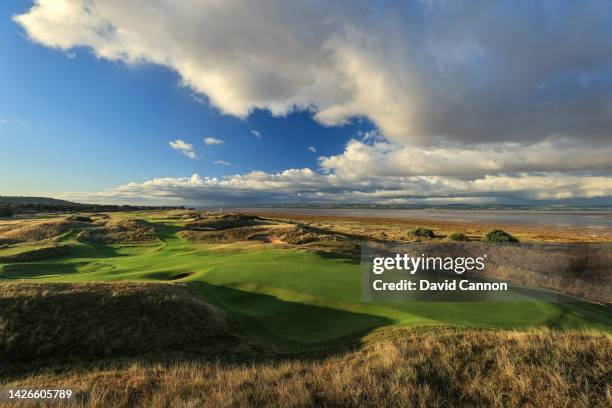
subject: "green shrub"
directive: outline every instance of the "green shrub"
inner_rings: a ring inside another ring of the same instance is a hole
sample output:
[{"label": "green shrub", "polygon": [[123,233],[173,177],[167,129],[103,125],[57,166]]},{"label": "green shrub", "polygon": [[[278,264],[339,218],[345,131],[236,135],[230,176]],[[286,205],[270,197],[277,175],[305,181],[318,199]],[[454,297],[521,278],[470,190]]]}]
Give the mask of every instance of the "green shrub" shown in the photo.
[{"label": "green shrub", "polygon": [[468,241],[468,239],[467,235],[462,232],[452,232],[447,235],[447,239],[450,241]]},{"label": "green shrub", "polygon": [[434,238],[434,233],[432,229],[430,229],[422,227],[415,227],[410,230],[409,233],[412,237],[419,238]]},{"label": "green shrub", "polygon": [[517,238],[506,232],[502,230],[494,229],[487,233],[483,239],[483,242],[503,243],[516,242],[520,242]]},{"label": "green shrub", "polygon": [[14,215],[14,211],[10,205],[0,205],[0,217],[11,217]]}]

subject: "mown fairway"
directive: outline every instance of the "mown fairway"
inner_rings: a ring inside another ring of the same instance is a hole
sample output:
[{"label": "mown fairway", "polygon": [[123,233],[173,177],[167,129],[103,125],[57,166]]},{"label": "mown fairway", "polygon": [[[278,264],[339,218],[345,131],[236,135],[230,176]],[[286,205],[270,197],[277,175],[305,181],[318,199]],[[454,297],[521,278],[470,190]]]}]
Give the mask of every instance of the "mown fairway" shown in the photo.
[{"label": "mown fairway", "polygon": [[0,264],[0,279],[27,279],[37,281],[70,282],[103,281],[183,281],[208,301],[224,308],[240,321],[247,332],[286,346],[301,347],[363,334],[378,327],[396,324],[417,326],[424,325],[449,325],[508,328],[546,327],[587,328],[605,331],[612,331],[612,312],[602,307],[584,303],[566,304],[535,301],[519,303],[430,303],[422,302],[367,304],[361,302],[360,270],[356,259],[319,254],[312,252],[263,244],[230,245],[194,244],[177,237],[177,226],[167,224],[156,233],[162,242],[149,244],[111,245],[87,244],[67,239],[70,250],[67,256],[43,261]]}]

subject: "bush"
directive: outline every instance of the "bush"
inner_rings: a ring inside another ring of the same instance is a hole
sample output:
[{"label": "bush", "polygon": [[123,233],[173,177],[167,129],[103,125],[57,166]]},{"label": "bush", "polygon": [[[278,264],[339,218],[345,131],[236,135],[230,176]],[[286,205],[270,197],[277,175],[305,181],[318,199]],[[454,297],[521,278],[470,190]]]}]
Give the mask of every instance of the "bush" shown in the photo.
[{"label": "bush", "polygon": [[12,217],[14,214],[14,212],[10,205],[0,205],[0,217]]},{"label": "bush", "polygon": [[467,235],[462,232],[452,232],[447,235],[447,239],[450,241],[468,241],[468,239]]},{"label": "bush", "polygon": [[434,233],[432,229],[425,228],[421,227],[415,227],[410,230],[409,233],[412,237],[419,238],[434,238]]},{"label": "bush", "polygon": [[503,243],[516,242],[520,242],[517,238],[506,232],[502,230],[495,229],[488,232],[483,239],[483,242]]}]

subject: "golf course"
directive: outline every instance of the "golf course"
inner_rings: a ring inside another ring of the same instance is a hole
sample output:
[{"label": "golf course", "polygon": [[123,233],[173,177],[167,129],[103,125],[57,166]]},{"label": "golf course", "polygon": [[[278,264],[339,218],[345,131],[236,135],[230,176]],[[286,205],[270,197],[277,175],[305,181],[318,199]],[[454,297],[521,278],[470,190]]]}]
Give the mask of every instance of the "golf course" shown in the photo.
[{"label": "golf course", "polygon": [[[612,331],[612,313],[609,308],[585,302],[551,303],[527,298],[521,302],[409,302],[365,303],[361,301],[361,278],[358,259],[355,255],[311,250],[295,245],[263,243],[256,240],[227,243],[196,242],[183,238],[179,232],[186,226],[184,222],[155,216],[146,220],[154,229],[155,239],[147,242],[115,243],[96,243],[76,238],[80,228],[71,229],[55,238],[57,247],[62,247],[61,255],[39,260],[11,262],[0,261],[0,279],[10,281],[82,283],[129,281],[182,283],[202,299],[224,310],[237,320],[248,334],[289,349],[300,349],[361,336],[374,330],[392,326],[445,326],[511,329],[546,328],[586,329],[607,332]],[[36,245],[18,245],[0,250],[0,260],[21,251],[36,252]]]},{"label": "golf course", "polygon": [[[52,388],[72,390],[74,396],[65,407],[149,406],[211,406],[319,406],[383,406],[465,404],[476,406],[555,406],[566,400],[578,401],[577,406],[604,406],[609,402],[612,318],[609,304],[572,297],[568,302],[546,301],[512,285],[513,301],[428,302],[423,301],[363,302],[360,246],[364,241],[407,245],[449,242],[451,236],[476,246],[486,239],[488,226],[450,224],[430,221],[371,221],[360,219],[317,219],[235,212],[160,210],[150,211],[47,213],[26,214],[0,220],[0,362],[0,378],[9,389]],[[576,243],[577,232],[513,229],[512,235],[497,229],[494,236],[530,241],[556,242],[565,238]],[[598,296],[610,296],[603,285],[582,270],[583,282],[572,289],[584,294],[597,287]]]}]

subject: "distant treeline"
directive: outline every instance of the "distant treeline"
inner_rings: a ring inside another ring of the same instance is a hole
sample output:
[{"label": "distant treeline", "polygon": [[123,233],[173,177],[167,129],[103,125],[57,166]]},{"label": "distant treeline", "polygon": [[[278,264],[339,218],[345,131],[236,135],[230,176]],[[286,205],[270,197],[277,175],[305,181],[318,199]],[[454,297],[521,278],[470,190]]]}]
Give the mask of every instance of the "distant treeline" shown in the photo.
[{"label": "distant treeline", "polygon": [[77,211],[86,212],[106,212],[127,211],[185,209],[185,206],[144,206],[122,205],[94,204],[89,204],[77,203],[58,199],[42,197],[0,196],[0,217],[5,217],[20,213],[51,212],[73,212]]}]

